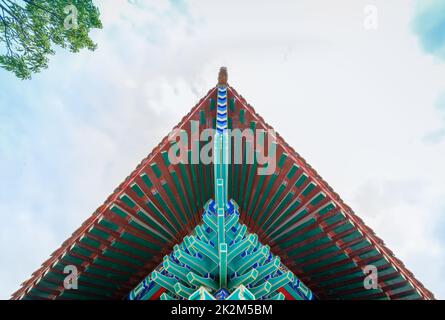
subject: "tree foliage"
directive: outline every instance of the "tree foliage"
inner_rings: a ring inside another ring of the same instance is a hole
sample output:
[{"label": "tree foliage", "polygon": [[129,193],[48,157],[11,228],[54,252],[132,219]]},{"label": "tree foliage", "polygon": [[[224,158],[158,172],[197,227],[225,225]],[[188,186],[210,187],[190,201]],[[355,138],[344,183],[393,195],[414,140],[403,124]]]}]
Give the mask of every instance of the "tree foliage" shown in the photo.
[{"label": "tree foliage", "polygon": [[72,53],[83,49],[95,50],[96,45],[89,36],[90,30],[96,28],[102,28],[98,8],[94,5],[92,0],[0,0],[0,66],[13,73],[21,79],[29,79],[33,73],[37,73],[48,66],[48,57],[54,54],[54,47],[58,46],[69,49]]}]

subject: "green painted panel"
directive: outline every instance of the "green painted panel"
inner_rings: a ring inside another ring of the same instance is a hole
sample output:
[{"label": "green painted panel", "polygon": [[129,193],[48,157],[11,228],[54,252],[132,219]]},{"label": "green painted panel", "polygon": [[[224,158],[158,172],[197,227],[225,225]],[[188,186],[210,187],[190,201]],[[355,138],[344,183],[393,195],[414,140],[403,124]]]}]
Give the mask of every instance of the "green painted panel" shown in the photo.
[{"label": "green painted panel", "polygon": [[154,162],[155,163],[150,164],[150,166],[155,174],[157,178],[160,178],[162,174],[161,169],[160,171],[158,164]]},{"label": "green painted panel", "polygon": [[157,191],[154,195],[155,198],[157,199],[165,213],[167,213],[168,214],[171,221],[173,221],[178,229],[178,230],[182,229],[180,225],[175,216],[170,208],[158,192]]},{"label": "green painted panel", "polygon": [[63,281],[56,283],[49,281],[45,279],[42,279],[36,284],[37,288],[45,288],[54,290],[59,288],[59,287],[63,285]]},{"label": "green painted panel", "polygon": [[184,225],[186,224],[186,218],[184,213],[179,204],[177,200],[177,197],[173,195],[173,193],[170,187],[166,182],[163,186],[163,187],[172,203],[176,211],[177,212],[178,212]]},{"label": "green painted panel", "polygon": [[112,244],[113,249],[114,248],[119,249],[132,254],[137,255],[135,256],[141,257],[142,260],[146,260],[152,257],[153,255],[150,253],[140,250],[129,245],[125,243],[116,241]]},{"label": "green painted panel", "polygon": [[359,250],[365,247],[370,245],[370,244],[367,240],[363,240],[356,244],[348,247],[353,251]]},{"label": "green painted panel", "polygon": [[[377,267],[387,266],[390,263],[386,260],[386,259],[382,257],[382,258],[374,260],[371,262],[369,263]],[[386,268],[384,269],[389,271],[387,272],[390,273],[397,271],[391,266],[388,266],[387,269]],[[379,271],[379,274],[382,274],[382,271]]]},{"label": "green painted panel", "polygon": [[110,209],[112,212],[116,214],[125,219],[126,219],[128,214],[121,208],[118,206],[114,204],[113,204]]},{"label": "green painted panel", "polygon": [[337,293],[335,292],[350,290],[355,289],[359,289],[366,290],[364,287],[364,279],[363,277],[359,279],[359,281],[353,283],[347,284],[346,285],[341,283],[338,286],[338,287],[331,289],[328,291],[330,295]]},{"label": "green painted panel", "polygon": [[202,163],[200,161],[198,165],[197,163],[198,182],[199,189],[196,189],[201,191],[200,194],[204,197],[203,201],[207,201],[205,200],[209,198],[209,190],[207,190],[204,188],[205,184],[204,175],[204,167]]},{"label": "green painted panel", "polygon": [[345,299],[355,298],[366,297],[366,296],[375,294],[382,293],[382,290],[380,289],[371,289],[367,290],[356,292],[349,294],[343,295],[342,298]]},{"label": "green painted panel", "polygon": [[333,210],[336,207],[334,203],[331,202],[329,203],[321,209],[318,213],[322,216]]},{"label": "green painted panel", "polygon": [[86,236],[82,236],[80,240],[79,240],[80,242],[93,247],[98,248],[100,247],[100,242],[90,237]]},{"label": "green painted panel", "polygon": [[305,198],[309,193],[313,191],[317,185],[315,183],[311,182],[307,185],[307,186],[302,193],[302,194]]},{"label": "green painted panel", "polygon": [[252,163],[251,169],[248,176],[247,186],[245,195],[243,197],[243,206],[244,210],[246,210],[248,202],[250,199],[253,184],[253,180],[256,174],[257,169],[257,165],[258,165],[256,160],[255,158],[253,165]]},{"label": "green painted panel", "polygon": [[[274,221],[278,214],[282,212],[285,207],[289,205],[289,202],[293,199],[294,195],[291,191],[285,197],[280,203],[278,207],[274,210],[270,216],[262,226],[261,226],[263,230],[265,230],[269,229],[274,230],[277,225],[281,222],[279,218],[269,226],[267,224],[268,221]],[[286,215],[284,214],[284,212],[282,216]]]},{"label": "green painted panel", "polygon": [[63,261],[73,265],[80,266],[84,261],[83,259],[76,257],[69,253],[66,253],[62,258]]},{"label": "green painted panel", "polygon": [[[243,151],[243,155],[242,155],[244,160],[241,165],[242,171],[240,184],[240,188],[237,200],[237,203],[243,203],[243,201],[245,197],[244,190],[247,179],[247,161],[248,163],[247,154],[247,150],[250,150],[252,143],[247,141],[244,145],[245,147]],[[253,158],[252,161],[253,163]]]},{"label": "green painted panel", "polygon": [[142,173],[140,176],[142,180],[149,189],[153,187],[153,183],[151,181],[149,177],[146,173]]},{"label": "green painted panel", "polygon": [[336,223],[345,219],[345,217],[341,212],[337,212],[339,213],[336,213],[332,216],[324,220],[324,221],[327,225],[328,226],[332,225],[332,224]]},{"label": "green painted panel", "polygon": [[[187,173],[187,167],[185,164],[181,163],[179,165],[185,186],[186,190],[185,191],[187,194],[191,199],[190,201],[192,206],[192,211],[198,210],[197,209],[197,200],[195,197],[195,192],[193,192],[192,184]],[[194,214],[194,212],[191,213]]]},{"label": "green painted panel", "polygon": [[298,171],[299,167],[297,166],[299,165],[293,164],[287,175],[288,180],[289,179],[292,179],[297,171]]},{"label": "green painted panel", "polygon": [[412,292],[405,294],[398,298],[400,300],[411,300],[420,299],[421,297],[418,293],[417,291],[413,292]]},{"label": "green painted panel", "polygon": [[153,229],[148,228],[134,220],[130,220],[129,224],[134,227],[145,233],[149,234],[150,236],[160,241],[165,243],[167,241],[157,233],[153,231]]},{"label": "green painted panel", "polygon": [[333,229],[333,231],[337,234],[341,233],[354,228],[354,226],[348,221],[346,221],[346,222],[340,225]]},{"label": "green painted panel", "polygon": [[96,228],[93,228],[88,232],[91,233],[91,234],[101,238],[107,240],[109,239],[110,235],[104,231],[100,230]]},{"label": "green painted panel", "polygon": [[147,213],[144,212],[140,210],[137,213],[138,217],[149,226],[153,228],[155,230],[162,234],[165,238],[169,239],[173,236],[167,232],[164,225],[161,226],[159,222],[158,222]]},{"label": "green painted panel", "polygon": [[270,236],[272,236],[281,233],[286,228],[286,224],[278,228],[280,225],[284,220],[289,218],[289,215],[295,213],[295,210],[300,206],[301,202],[298,198],[295,198],[295,199],[287,208],[279,218],[272,224],[273,228],[271,228],[272,232],[271,230]]},{"label": "green painted panel", "polygon": [[[308,212],[308,209],[306,208],[302,209],[297,215],[294,216],[289,220],[285,223],[278,229],[277,230],[276,234],[279,235],[276,239],[277,240],[282,238],[286,236],[286,234],[280,234],[283,232],[291,226],[295,225],[295,224],[303,218],[305,217]],[[292,232],[295,227],[293,227],[287,231],[287,233]]]},{"label": "green painted panel", "polygon": [[311,200],[310,205],[315,206],[319,204],[322,200],[326,198],[325,194],[324,194],[320,192],[321,193],[319,193]]},{"label": "green painted panel", "polygon": [[127,262],[137,266],[143,267],[143,263],[141,261],[129,256],[113,250],[111,249],[106,249],[103,254],[104,254],[105,257],[111,258]]},{"label": "green painted panel", "polygon": [[360,259],[367,259],[380,254],[377,250],[373,249],[371,250],[369,250],[359,255]]},{"label": "green painted panel", "polygon": [[76,244],[75,246],[71,248],[71,251],[78,254],[88,257],[91,256],[92,252],[92,251],[89,250]]},{"label": "green painted panel", "polygon": [[327,275],[336,275],[338,272],[348,270],[355,268],[357,268],[357,264],[353,262],[348,262],[335,267],[329,268],[329,269],[312,275],[312,276],[314,279],[315,282],[318,277],[323,277]]},{"label": "green painted panel", "polygon": [[48,293],[38,289],[39,288],[33,287],[32,288],[28,294],[27,292],[27,294],[39,297],[45,299],[51,299],[52,295],[53,294]]},{"label": "green painted panel", "polygon": [[[304,240],[322,233],[321,229],[317,227],[317,228],[310,230],[307,232],[301,235],[291,239],[279,244],[280,248],[283,249],[287,248],[299,242],[304,241]],[[291,234],[286,234],[282,236],[276,239],[279,239],[283,237],[289,236]]]},{"label": "green painted panel", "polygon": [[[265,180],[266,175],[261,175],[258,182],[255,187],[255,191],[253,199],[249,207],[248,213],[249,217],[252,213],[252,211],[255,206],[256,203],[257,205],[259,195]],[[254,213],[254,218],[256,218],[256,214],[257,216],[259,210],[261,210],[261,207],[258,207]]]},{"label": "green painted panel", "polygon": [[356,231],[354,232],[349,235],[342,238],[342,241],[345,242],[349,242],[356,239],[361,238],[362,236],[359,231]]},{"label": "green painted panel", "polygon": [[340,250],[340,248],[333,244],[333,245],[330,246],[326,248],[319,250],[318,250],[315,252],[304,256],[304,257],[295,260],[298,261],[300,263],[304,263],[311,260],[319,258],[324,255],[334,252],[339,252]]},{"label": "green painted panel", "polygon": [[331,241],[328,237],[325,237],[318,239],[303,246],[296,248],[289,252],[289,256],[294,256],[294,255],[302,253],[306,251],[328,243],[331,243]]},{"label": "green painted panel", "polygon": [[[92,299],[92,297],[84,294],[80,294],[75,292],[75,290],[65,290],[57,297],[59,298],[77,300],[88,300]],[[95,299],[99,299],[98,297],[96,298],[95,296]]]},{"label": "green painted panel", "polygon": [[174,233],[176,233],[177,232],[175,228],[167,219],[164,215],[157,207],[152,201],[148,200],[147,205],[151,210],[151,211],[159,217],[166,227],[167,227]]},{"label": "green painted panel", "polygon": [[240,109],[239,118],[240,116],[240,121],[243,125],[245,122],[245,115],[246,111],[244,109]]},{"label": "green painted panel", "polygon": [[[171,173],[176,189],[178,192],[182,203],[184,208],[185,208],[187,215],[190,218],[188,219],[192,219],[193,215],[193,214],[190,210],[189,205],[188,207],[188,202],[185,197],[184,191],[181,185],[177,174],[176,171],[172,171],[172,173]],[[184,180],[186,180],[184,177],[183,182]]]},{"label": "green painted panel", "polygon": [[132,208],[133,208],[137,205],[136,204],[128,195],[124,194],[120,196],[120,199],[127,205]]},{"label": "green painted panel", "polygon": [[98,223],[102,226],[108,229],[110,229],[117,232],[119,230],[119,226],[116,224],[112,222],[105,219],[101,219]]},{"label": "green painted panel", "polygon": [[357,282],[363,284],[363,281],[365,276],[363,272],[361,271],[357,271],[344,275],[338,276],[329,280],[324,280],[322,284],[323,286],[332,285],[336,284],[341,285],[341,283],[352,280],[352,279],[356,279],[355,283]]},{"label": "green painted panel", "polygon": [[[112,291],[108,289],[100,288],[96,287],[92,287],[85,284],[83,284],[81,290],[81,294],[83,295],[88,294],[92,294],[96,295],[100,298],[104,298],[106,297],[111,298],[113,295],[113,291]],[[80,282],[79,285],[81,285]]]},{"label": "green painted panel", "polygon": [[131,189],[140,197],[144,197],[144,193],[140,186],[136,183],[134,183],[131,185]]},{"label": "green painted panel", "polygon": [[125,232],[122,235],[122,239],[124,239],[138,244],[145,247],[148,247],[155,250],[160,250],[160,247],[157,245],[147,241],[129,233]]},{"label": "green painted panel", "polygon": [[[279,174],[275,173],[270,177],[270,178],[268,183],[265,189],[261,194],[261,197],[259,203],[255,212],[254,213],[254,219],[256,219],[260,211],[263,211],[263,215],[264,217],[264,212],[263,208],[266,200],[269,200],[271,197],[270,193],[273,186]],[[266,177],[264,174],[262,177]],[[258,191],[258,195],[260,195],[259,191]],[[260,188],[257,189],[259,190]]]},{"label": "green painted panel", "polygon": [[204,126],[206,123],[206,117],[205,112],[204,110],[200,110],[200,125]]},{"label": "green painted panel", "polygon": [[108,287],[113,293],[115,291],[120,287],[112,282],[102,279],[92,277],[89,275],[85,274],[81,274],[79,277],[79,284],[80,284],[84,282],[92,284],[99,285],[104,287]]},{"label": "green painted panel", "polygon": [[279,160],[278,165],[279,168],[282,168],[286,161],[288,157],[289,156],[285,153],[282,153]]},{"label": "green painted panel", "polygon": [[268,215],[271,209],[272,208],[274,207],[277,201],[282,194],[286,188],[286,184],[282,183],[270,202],[268,204],[263,214],[260,218],[259,220],[259,224],[262,225],[266,216]]},{"label": "green painted panel", "polygon": [[137,271],[135,268],[127,266],[117,262],[113,261],[106,260],[100,257],[96,257],[98,258],[94,259],[94,264],[97,265],[109,268],[122,272],[133,273]]},{"label": "green painted panel", "polygon": [[304,173],[303,172],[297,180],[295,184],[295,187],[300,188],[308,178],[307,174]]},{"label": "green painted panel", "polygon": [[45,279],[52,279],[53,281],[63,283],[63,281],[66,277],[66,275],[64,274],[56,273],[55,271],[51,271],[54,269],[50,269],[52,270],[47,273],[46,272]]},{"label": "green painted panel", "polygon": [[235,108],[235,100],[236,99],[233,98],[229,99],[229,107],[230,111],[234,112]]},{"label": "green painted panel", "polygon": [[[393,276],[388,278],[384,281],[386,285],[391,285],[398,284],[404,282],[406,282],[408,284],[407,280],[400,275],[401,274],[397,274]],[[383,276],[379,273],[378,273],[381,278]]]},{"label": "green painted panel", "polygon": [[111,279],[115,281],[121,281],[123,282],[128,280],[128,276],[126,276],[102,269],[97,267],[93,265],[91,265],[86,268],[86,270],[87,272],[93,274]]}]

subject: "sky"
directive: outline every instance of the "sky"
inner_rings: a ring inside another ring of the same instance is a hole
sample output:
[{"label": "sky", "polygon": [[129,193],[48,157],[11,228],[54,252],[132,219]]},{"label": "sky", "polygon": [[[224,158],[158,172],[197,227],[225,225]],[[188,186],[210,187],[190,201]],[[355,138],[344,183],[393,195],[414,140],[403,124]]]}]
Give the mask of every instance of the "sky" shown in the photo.
[{"label": "sky", "polygon": [[[437,298],[445,299],[445,169],[445,0],[376,0],[300,1],[108,0],[95,2],[99,7],[104,28],[91,33],[99,48],[93,52],[85,51],[75,54],[60,50],[51,58],[49,68],[25,81],[18,80],[12,74],[0,68],[0,257],[0,299],[7,299],[107,197],[207,91],[216,84],[219,66],[228,66],[229,82],[284,139],[317,170],[320,174]],[[370,11],[377,20],[376,28],[368,28]]]}]

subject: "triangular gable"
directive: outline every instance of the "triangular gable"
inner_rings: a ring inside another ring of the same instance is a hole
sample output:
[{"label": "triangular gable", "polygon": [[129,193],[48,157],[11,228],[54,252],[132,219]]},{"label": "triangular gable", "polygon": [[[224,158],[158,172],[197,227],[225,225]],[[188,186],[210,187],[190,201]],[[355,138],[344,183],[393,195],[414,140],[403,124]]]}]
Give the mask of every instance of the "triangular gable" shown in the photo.
[{"label": "triangular gable", "polygon": [[[258,164],[231,165],[228,192],[240,207],[240,222],[248,227],[249,232],[257,234],[260,242],[269,245],[272,253],[280,257],[287,267],[321,298],[366,299],[377,298],[404,299],[433,299],[433,295],[413,276],[374,233],[371,229],[366,226],[315,171],[277,133],[277,152],[279,159],[275,173],[271,175],[256,175]],[[52,255],[11,298],[16,299],[100,299],[123,298],[162,262],[163,256],[167,254],[201,223],[203,209],[206,201],[214,196],[212,184],[214,174],[212,165],[196,164],[170,164],[167,156],[171,143],[167,136],[78,230],[55,251]],[[229,128],[271,128],[235,90],[228,86],[228,96]],[[191,135],[190,121],[198,121],[201,129],[214,128],[216,123],[216,88],[212,88],[207,94],[173,130],[184,129]],[[78,290],[68,290],[63,287],[64,269],[68,265],[77,265],[80,285]],[[378,288],[369,290],[362,287],[365,276],[363,271],[368,265],[375,265],[379,271]]]}]

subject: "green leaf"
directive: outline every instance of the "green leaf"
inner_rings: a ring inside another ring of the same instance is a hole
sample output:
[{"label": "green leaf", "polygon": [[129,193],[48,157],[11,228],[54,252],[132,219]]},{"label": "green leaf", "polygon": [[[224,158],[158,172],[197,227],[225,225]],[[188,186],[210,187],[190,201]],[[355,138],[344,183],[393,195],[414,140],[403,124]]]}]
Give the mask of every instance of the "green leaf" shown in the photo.
[{"label": "green leaf", "polygon": [[[1,0],[0,5],[0,67],[12,72],[20,79],[30,79],[32,75],[48,67],[49,56],[53,55],[55,46],[66,48],[73,52],[78,52],[83,49],[96,50],[96,45],[89,36],[91,29],[102,28],[99,11],[91,0],[5,0]],[[73,11],[65,11],[68,5],[73,5],[77,14],[75,27],[69,24],[65,27],[65,21],[71,22],[74,17]]]}]

